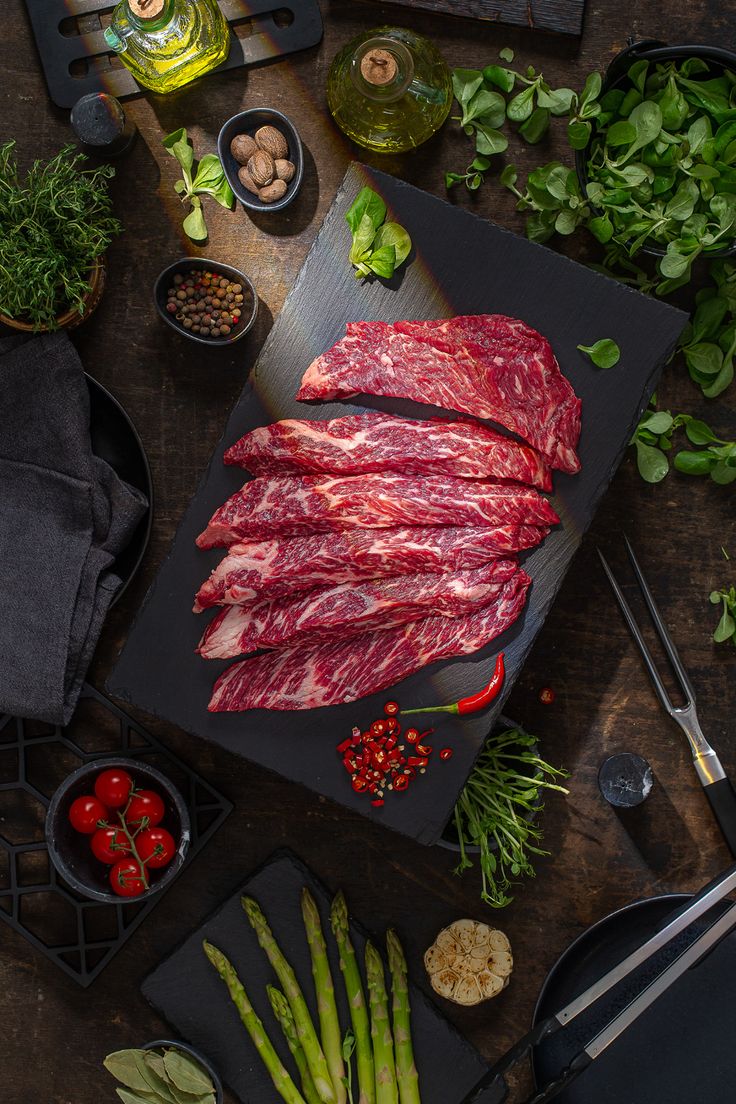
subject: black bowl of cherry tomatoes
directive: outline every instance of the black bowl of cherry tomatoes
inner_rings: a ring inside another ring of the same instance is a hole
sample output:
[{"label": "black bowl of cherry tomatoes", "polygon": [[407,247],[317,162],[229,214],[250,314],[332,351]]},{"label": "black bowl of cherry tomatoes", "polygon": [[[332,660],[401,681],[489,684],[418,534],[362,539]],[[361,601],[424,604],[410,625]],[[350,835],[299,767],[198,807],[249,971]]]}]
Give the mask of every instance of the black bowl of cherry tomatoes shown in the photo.
[{"label": "black bowl of cherry tomatoes", "polygon": [[46,817],[46,836],[50,857],[57,871],[70,887],[85,897],[109,903],[139,902],[158,892],[171,882],[184,863],[190,840],[190,820],[187,808],[180,794],[163,774],[145,762],[129,758],[99,760],[86,764],[68,776],[51,799]]}]

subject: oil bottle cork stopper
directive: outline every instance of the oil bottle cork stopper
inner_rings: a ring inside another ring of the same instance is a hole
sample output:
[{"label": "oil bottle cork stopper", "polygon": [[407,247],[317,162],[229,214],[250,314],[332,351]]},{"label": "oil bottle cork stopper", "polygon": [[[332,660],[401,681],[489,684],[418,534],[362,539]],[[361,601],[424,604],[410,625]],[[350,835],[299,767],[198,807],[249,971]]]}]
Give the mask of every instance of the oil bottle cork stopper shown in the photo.
[{"label": "oil bottle cork stopper", "polygon": [[128,0],[130,8],[134,15],[142,19],[151,19],[160,15],[164,8],[165,0]]},{"label": "oil bottle cork stopper", "polygon": [[369,83],[376,86],[383,86],[389,84],[395,79],[398,69],[396,58],[387,50],[377,48],[368,51],[361,60],[360,68],[363,78]]}]

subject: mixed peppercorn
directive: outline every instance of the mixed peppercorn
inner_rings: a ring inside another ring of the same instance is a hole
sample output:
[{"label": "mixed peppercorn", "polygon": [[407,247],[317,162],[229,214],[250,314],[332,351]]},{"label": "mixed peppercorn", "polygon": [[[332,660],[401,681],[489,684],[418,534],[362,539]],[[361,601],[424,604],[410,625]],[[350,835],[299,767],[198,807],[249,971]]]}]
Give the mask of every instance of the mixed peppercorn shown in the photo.
[{"label": "mixed peppercorn", "polygon": [[218,273],[204,270],[192,269],[186,274],[176,274],[167,292],[167,312],[175,318],[184,329],[205,338],[228,338],[241,322],[246,301],[246,294],[242,284],[232,281]]}]

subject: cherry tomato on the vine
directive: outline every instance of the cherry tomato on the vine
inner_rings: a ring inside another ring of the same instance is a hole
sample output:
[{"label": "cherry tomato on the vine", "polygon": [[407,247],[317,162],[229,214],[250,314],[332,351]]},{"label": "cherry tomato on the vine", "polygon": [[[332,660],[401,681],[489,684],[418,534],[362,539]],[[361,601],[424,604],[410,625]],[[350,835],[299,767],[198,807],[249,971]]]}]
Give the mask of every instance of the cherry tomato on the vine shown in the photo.
[{"label": "cherry tomato on the vine", "polygon": [[98,860],[109,865],[114,864],[131,852],[128,840],[122,830],[111,826],[97,829],[91,839],[91,848],[93,853]]},{"label": "cherry tomato on the vine", "polygon": [[109,879],[113,890],[117,895],[124,897],[135,897],[140,895],[148,888],[145,880],[141,875],[141,869],[139,863],[134,858],[124,858],[117,861],[110,871]]},{"label": "cherry tomato on the vine", "polygon": [[174,838],[166,829],[159,827],[155,827],[142,831],[136,838],[136,846],[139,856],[148,868],[161,868],[169,864],[176,852],[176,844]]},{"label": "cherry tomato on the vine", "polygon": [[103,822],[109,819],[108,809],[98,798],[91,795],[83,795],[76,799],[72,804],[69,811],[69,821],[77,832],[90,835],[97,831],[99,822]]},{"label": "cherry tomato on the vine", "polygon": [[152,827],[158,825],[165,815],[165,808],[162,798],[155,792],[151,790],[139,790],[132,796],[126,815],[126,822],[132,827],[137,828],[143,819],[147,819],[146,827]]},{"label": "cherry tomato on the vine", "polygon": [[117,809],[122,807],[126,804],[133,785],[133,778],[125,771],[118,768],[110,768],[100,773],[95,780],[94,788],[96,796],[109,808]]}]

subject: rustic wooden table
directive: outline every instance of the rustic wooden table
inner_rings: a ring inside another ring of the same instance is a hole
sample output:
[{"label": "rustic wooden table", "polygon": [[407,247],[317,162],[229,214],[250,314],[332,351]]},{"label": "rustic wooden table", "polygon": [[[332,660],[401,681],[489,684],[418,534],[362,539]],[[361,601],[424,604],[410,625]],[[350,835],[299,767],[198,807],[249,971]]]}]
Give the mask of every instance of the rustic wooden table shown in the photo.
[{"label": "rustic wooden table", "polygon": [[[236,808],[225,826],[88,992],[81,990],[16,934],[0,925],[0,1021],[3,1025],[3,1099],[6,1104],[94,1104],[114,1097],[101,1061],[106,1052],[160,1036],[163,1027],[138,993],[144,975],[276,847],[289,844],[332,886],[344,886],[355,913],[378,929],[393,920],[406,941],[414,976],[422,982],[421,954],[441,926],[463,915],[499,922],[512,939],[517,966],[512,983],[500,999],[471,1011],[447,1005],[442,1009],[490,1060],[527,1028],[541,982],[558,955],[587,925],[636,897],[695,888],[728,864],[729,857],[694,775],[684,741],[660,710],[598,566],[596,544],[609,549],[614,563],[623,566],[621,532],[628,532],[639,550],[698,690],[703,726],[736,778],[734,651],[711,643],[714,615],[707,593],[735,579],[720,546],[736,551],[732,491],[676,474],[655,488],[641,482],[630,455],[614,480],[508,705],[508,712],[540,736],[545,756],[571,770],[570,798],[552,797],[543,816],[549,855],[503,914],[491,913],[480,901],[474,872],[456,878],[451,853],[420,847],[163,723],[150,722],[150,728],[229,796]],[[141,131],[135,150],[120,163],[113,193],[127,232],[111,249],[107,292],[98,313],[74,337],[86,368],[119,397],[139,427],[152,464],[157,495],[153,537],[143,571],[108,620],[91,677],[101,687],[269,328],[278,313],[351,158],[362,155],[333,128],[325,104],[324,83],[332,55],[357,31],[385,22],[403,23],[434,38],[452,66],[483,66],[506,44],[557,83],[579,87],[590,70],[603,67],[632,34],[678,42],[730,43],[736,34],[736,12],[721,4],[590,2],[582,41],[365,2],[321,0],[326,32],[321,46],[268,66],[216,75],[167,99],[138,97],[125,105]],[[306,147],[306,177],[299,200],[280,215],[250,220],[241,208],[232,214],[208,202],[209,241],[202,254],[240,266],[252,276],[263,304],[255,332],[230,352],[205,352],[173,336],[154,314],[150,287],[163,265],[195,248],[182,236],[175,164],[160,145],[163,134],[186,124],[198,155],[213,150],[222,121],[244,107],[273,104],[294,118]],[[50,155],[69,138],[68,115],[50,105],[22,0],[7,0],[0,46],[0,94],[4,112],[3,138],[16,137],[21,164]],[[645,754],[656,772],[655,791],[638,816],[620,817],[599,797],[597,770],[606,755],[625,749]],[[469,161],[465,138],[450,125],[421,151],[380,164],[413,183],[443,196],[443,173]],[[734,436],[733,398],[707,403],[677,360],[667,369],[660,393],[666,407],[689,410]],[[521,232],[511,197],[492,180],[476,197],[459,189],[452,199]],[[537,148],[513,143],[512,156],[523,168],[566,153],[563,127]],[[539,690],[549,685],[557,692],[553,706],[539,704]]]}]

